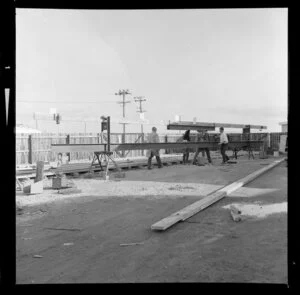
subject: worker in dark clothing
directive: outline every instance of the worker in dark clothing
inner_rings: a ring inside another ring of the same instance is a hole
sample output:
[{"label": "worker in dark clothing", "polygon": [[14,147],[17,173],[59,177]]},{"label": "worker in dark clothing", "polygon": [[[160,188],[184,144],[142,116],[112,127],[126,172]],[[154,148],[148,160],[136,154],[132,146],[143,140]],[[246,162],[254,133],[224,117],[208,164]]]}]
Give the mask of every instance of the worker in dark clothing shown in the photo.
[{"label": "worker in dark clothing", "polygon": [[[197,158],[201,150],[202,151],[206,153],[209,164],[212,164],[212,160],[211,160],[209,148],[202,148],[204,149],[198,148],[195,153],[193,161],[193,165],[196,165],[197,163]],[[202,130],[197,130],[198,132],[196,139],[196,141],[203,142],[209,142],[209,133],[208,135],[207,130],[201,131]]]},{"label": "worker in dark clothing", "polygon": [[[189,148],[185,148],[183,154],[183,164],[189,163],[188,162],[190,149]],[[184,134],[182,138],[183,142],[190,142],[190,130],[187,130]]]}]

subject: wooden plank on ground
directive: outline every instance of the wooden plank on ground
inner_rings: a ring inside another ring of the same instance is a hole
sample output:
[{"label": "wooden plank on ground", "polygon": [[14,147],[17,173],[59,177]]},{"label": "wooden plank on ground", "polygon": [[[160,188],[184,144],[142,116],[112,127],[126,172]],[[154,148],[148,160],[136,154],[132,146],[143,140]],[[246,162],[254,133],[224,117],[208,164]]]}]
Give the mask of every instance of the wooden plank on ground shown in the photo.
[{"label": "wooden plank on ground", "polygon": [[170,227],[174,224],[180,221],[183,221],[189,218],[193,215],[199,212],[214,203],[226,196],[226,193],[224,192],[221,193],[217,191],[190,205],[177,212],[174,213],[168,217],[167,217],[152,225],[151,228],[153,230],[165,230]]},{"label": "wooden plank on ground", "polygon": [[264,173],[278,165],[282,162],[284,161],[284,157],[283,159],[277,160],[272,163],[271,164],[260,169],[237,181],[221,189],[220,190],[220,191],[224,191],[228,195],[236,190],[241,187],[249,183],[256,178]]},{"label": "wooden plank on ground", "polygon": [[163,231],[180,221],[184,221],[192,216],[197,213],[228,195],[242,186],[248,183],[262,174],[276,166],[286,159],[283,158],[274,162],[267,166],[254,172],[247,176],[227,186],[212,193],[200,200],[184,208],[157,222],[151,226],[151,230],[158,230]]}]

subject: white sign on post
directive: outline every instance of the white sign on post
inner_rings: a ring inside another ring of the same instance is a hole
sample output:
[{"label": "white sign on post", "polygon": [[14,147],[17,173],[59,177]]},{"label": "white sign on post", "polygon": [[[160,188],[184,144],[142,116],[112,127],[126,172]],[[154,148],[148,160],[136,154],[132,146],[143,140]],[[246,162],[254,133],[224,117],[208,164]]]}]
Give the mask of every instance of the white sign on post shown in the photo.
[{"label": "white sign on post", "polygon": [[57,112],[56,108],[50,108],[49,113],[51,115],[58,113]]},{"label": "white sign on post", "polygon": [[141,120],[145,120],[145,116],[144,113],[140,113],[140,118]]}]

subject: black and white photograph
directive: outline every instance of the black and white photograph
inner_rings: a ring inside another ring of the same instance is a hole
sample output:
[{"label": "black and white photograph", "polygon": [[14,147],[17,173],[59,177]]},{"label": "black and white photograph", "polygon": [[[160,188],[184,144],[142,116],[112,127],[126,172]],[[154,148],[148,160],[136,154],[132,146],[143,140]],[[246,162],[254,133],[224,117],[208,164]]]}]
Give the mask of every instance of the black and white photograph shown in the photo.
[{"label": "black and white photograph", "polygon": [[16,285],[52,284],[187,283],[221,283],[288,284],[288,176],[288,7],[263,8],[103,9],[15,8],[15,175],[16,263]]}]

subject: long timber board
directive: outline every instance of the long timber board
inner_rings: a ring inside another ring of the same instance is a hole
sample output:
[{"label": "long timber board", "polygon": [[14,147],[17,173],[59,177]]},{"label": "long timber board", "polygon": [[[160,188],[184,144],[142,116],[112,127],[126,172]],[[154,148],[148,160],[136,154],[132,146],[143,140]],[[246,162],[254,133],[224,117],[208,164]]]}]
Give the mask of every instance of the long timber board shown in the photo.
[{"label": "long timber board", "polygon": [[163,231],[180,221],[184,221],[207,207],[220,200],[234,191],[250,182],[267,171],[273,168],[278,165],[285,160],[284,158],[273,162],[267,166],[254,172],[243,178],[208,195],[202,199],[184,208],[157,222],[151,226],[151,230],[156,230]]}]

